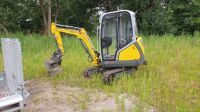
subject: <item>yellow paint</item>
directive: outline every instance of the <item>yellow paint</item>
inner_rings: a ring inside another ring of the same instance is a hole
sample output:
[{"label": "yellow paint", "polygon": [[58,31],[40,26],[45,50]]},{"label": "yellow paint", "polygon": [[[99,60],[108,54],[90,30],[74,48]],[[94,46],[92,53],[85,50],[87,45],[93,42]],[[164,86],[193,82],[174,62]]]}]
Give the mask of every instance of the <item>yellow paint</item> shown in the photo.
[{"label": "yellow paint", "polygon": [[143,54],[145,54],[144,48],[144,44],[142,38],[138,36],[137,35],[137,40],[136,40],[142,50]]},{"label": "yellow paint", "polygon": [[133,43],[131,46],[130,44],[130,46],[119,53],[119,59],[120,61],[131,60],[138,60],[140,58],[140,54],[137,48]]},{"label": "yellow paint", "polygon": [[[95,52],[93,45],[91,42],[91,41],[84,28],[82,28],[79,30],[72,29],[68,28],[63,28],[57,27],[55,23],[52,23],[51,27],[51,31],[54,36],[56,40],[57,45],[63,55],[64,53],[64,49],[62,41],[61,34],[59,33],[64,33],[73,35],[77,36],[75,37],[82,40],[82,41],[85,45],[88,50],[89,54],[91,55],[93,59],[93,63],[97,66],[100,66],[100,59]],[[137,48],[133,43],[132,45],[120,52],[119,55],[118,59],[119,61],[132,60],[136,60],[140,59],[140,54]],[[142,50],[143,54],[144,52],[144,47],[141,36],[140,38],[138,35],[136,38],[137,39],[136,41],[139,45]]]},{"label": "yellow paint", "polygon": [[62,54],[63,56],[64,54],[64,49],[61,36],[60,32],[59,32],[57,27],[56,27],[55,23],[52,23],[51,26],[51,31],[54,36],[55,39],[58,47]]},{"label": "yellow paint", "polygon": [[88,50],[89,53],[93,59],[93,63],[97,66],[99,66],[100,62],[100,60],[96,53],[95,54],[95,50],[92,43],[91,42],[91,41],[84,28],[82,28],[79,30],[72,29],[68,28],[63,28],[57,27],[55,23],[52,23],[51,27],[51,31],[54,36],[55,37],[58,48],[61,50],[62,54],[64,54],[64,50],[62,41],[61,34],[59,33],[64,33],[68,34],[75,35],[75,38],[81,39],[82,41],[85,45]]}]

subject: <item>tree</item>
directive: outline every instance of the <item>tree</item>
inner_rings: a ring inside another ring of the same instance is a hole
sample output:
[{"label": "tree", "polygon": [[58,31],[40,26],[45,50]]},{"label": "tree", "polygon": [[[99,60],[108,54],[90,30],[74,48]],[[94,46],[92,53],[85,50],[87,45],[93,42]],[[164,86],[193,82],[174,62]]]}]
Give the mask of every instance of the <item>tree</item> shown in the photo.
[{"label": "tree", "polygon": [[19,0],[8,0],[10,1],[5,0],[1,0],[0,5],[0,23],[3,29],[8,29],[8,31],[13,31],[20,26],[17,25],[17,23],[20,19],[20,15],[16,14],[19,12],[22,12],[20,11],[21,7],[20,9],[21,6],[20,5],[16,5],[20,3]]},{"label": "tree", "polygon": [[44,30],[44,34],[50,35],[51,33],[50,29],[51,21],[51,0],[48,0],[46,4],[46,1],[42,0],[40,0],[40,4],[42,12],[43,18],[43,24]]},{"label": "tree", "polygon": [[176,28],[176,30],[175,34],[179,34],[178,35],[184,32],[184,33],[188,33],[192,34],[196,31],[200,31],[200,2],[197,0],[175,0],[177,1],[172,1],[171,0],[170,5],[173,11],[173,23]]},{"label": "tree", "polygon": [[123,0],[100,0],[97,2],[98,6],[96,7],[100,7],[100,10],[102,10],[106,12],[118,10],[116,9],[120,8],[120,6]]},{"label": "tree", "polygon": [[159,0],[148,0],[150,1],[144,0],[133,0],[135,1],[129,0],[124,0],[122,3],[121,7],[124,9],[128,9],[133,11],[136,12],[136,16],[139,30],[140,31],[144,34],[160,34],[169,33],[173,32],[172,18],[172,14],[170,8],[167,6],[163,6],[163,1]]},{"label": "tree", "polygon": [[6,32],[6,28],[9,32],[22,31],[26,33],[30,33],[34,32],[37,33],[50,34],[50,25],[52,20],[57,23],[71,25],[80,27],[84,27],[89,32],[94,32],[98,23],[98,11],[106,12],[121,9],[128,9],[136,12],[136,16],[139,30],[144,34],[158,34],[171,33],[180,34],[183,32],[192,34],[196,31],[200,31],[200,4],[199,0],[97,0],[49,0],[0,0],[0,30]]},{"label": "tree", "polygon": [[28,0],[24,1],[18,0],[1,0],[0,3],[0,24],[6,29],[10,32],[20,31],[29,32],[34,32],[38,33],[41,28],[40,21],[41,14],[38,10],[37,0]]},{"label": "tree", "polygon": [[[52,11],[53,15],[53,18],[56,18],[56,22],[62,24],[70,25],[80,27],[84,27],[87,31],[92,32],[95,27],[95,26],[97,22],[94,22],[93,16],[97,14],[98,8],[97,10],[98,4],[96,1],[97,0],[89,0],[85,1],[79,0],[72,0],[60,1],[62,0],[56,1],[56,0],[53,2],[57,5],[52,7],[52,9],[55,9]],[[59,10],[59,14],[57,13],[56,15],[56,10]]]}]

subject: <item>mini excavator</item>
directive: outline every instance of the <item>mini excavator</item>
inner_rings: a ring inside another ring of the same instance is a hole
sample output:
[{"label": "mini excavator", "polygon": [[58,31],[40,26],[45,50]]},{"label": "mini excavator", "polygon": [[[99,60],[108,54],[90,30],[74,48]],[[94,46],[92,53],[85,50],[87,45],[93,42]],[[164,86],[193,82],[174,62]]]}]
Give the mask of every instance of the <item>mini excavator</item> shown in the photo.
[{"label": "mini excavator", "polygon": [[103,82],[108,83],[121,73],[124,72],[131,73],[137,70],[139,66],[146,63],[144,56],[144,46],[142,38],[138,36],[137,29],[135,13],[131,11],[127,10],[122,10],[120,11],[115,11],[102,14],[100,18],[100,24],[99,28],[97,32],[98,34],[97,38],[98,42],[99,51],[95,50],[91,41],[84,28],[75,27],[73,26],[63,25],[52,23],[51,26],[51,31],[54,36],[57,46],[57,50],[53,54],[50,59],[45,64],[48,70],[48,74],[53,74],[61,69],[62,56],[64,55],[64,50],[61,35],[61,33],[70,34],[75,36],[75,38],[79,39],[89,57],[89,61],[93,63],[94,67],[89,68],[84,71],[84,77],[91,77],[93,73],[100,72],[103,74]]}]

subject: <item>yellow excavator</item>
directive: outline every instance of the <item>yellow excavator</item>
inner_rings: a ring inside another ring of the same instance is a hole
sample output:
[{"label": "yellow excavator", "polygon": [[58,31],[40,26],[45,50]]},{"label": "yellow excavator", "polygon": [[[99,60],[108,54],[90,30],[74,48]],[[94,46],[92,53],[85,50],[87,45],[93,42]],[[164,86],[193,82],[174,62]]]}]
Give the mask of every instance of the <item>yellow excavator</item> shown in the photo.
[{"label": "yellow excavator", "polygon": [[57,46],[57,50],[53,54],[50,59],[51,60],[46,61],[46,65],[49,74],[53,74],[57,71],[60,71],[61,69],[62,56],[64,55],[64,50],[62,40],[61,33],[70,34],[75,36],[75,38],[79,39],[83,46],[86,52],[89,56],[89,61],[93,63],[94,67],[89,68],[84,71],[84,77],[91,77],[93,73],[99,72],[103,73],[103,82],[108,83],[116,77],[120,75],[121,72],[125,72],[129,73],[133,72],[137,70],[139,66],[146,63],[144,56],[144,46],[142,38],[138,35],[136,21],[135,13],[131,11],[127,10],[122,10],[120,11],[115,11],[102,14],[100,18],[100,24],[97,34],[98,45],[99,51],[95,50],[93,45],[88,35],[84,28],[82,28],[71,26],[63,25],[52,23],[51,26],[51,31],[56,41]]}]

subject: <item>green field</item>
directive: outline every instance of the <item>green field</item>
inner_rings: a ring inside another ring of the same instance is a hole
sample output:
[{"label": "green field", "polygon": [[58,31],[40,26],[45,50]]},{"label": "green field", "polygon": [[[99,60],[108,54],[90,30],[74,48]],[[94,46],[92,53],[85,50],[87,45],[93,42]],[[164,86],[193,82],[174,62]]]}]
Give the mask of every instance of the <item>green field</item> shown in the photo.
[{"label": "green field", "polygon": [[[24,74],[26,79],[36,79],[51,80],[56,82],[63,81],[67,84],[72,86],[76,86],[86,88],[93,88],[101,90],[107,93],[127,93],[130,95],[134,95],[138,96],[141,100],[157,108],[161,111],[166,111],[195,112],[200,111],[200,35],[198,32],[193,36],[188,35],[184,35],[176,37],[172,35],[167,35],[161,36],[155,35],[143,37],[145,45],[145,56],[148,62],[148,66],[140,66],[137,72],[130,76],[124,76],[119,79],[114,81],[111,86],[103,84],[101,75],[99,74],[94,77],[90,79],[85,79],[82,74],[85,68],[92,66],[87,60],[88,57],[81,45],[79,40],[72,38],[64,38],[65,54],[63,60],[62,67],[64,68],[64,72],[55,77],[49,78],[48,79],[46,70],[44,66],[44,61],[50,57],[52,53],[56,50],[54,40],[55,39],[39,35],[24,35],[20,33],[11,34],[7,37],[12,37],[19,38],[22,45]],[[1,53],[0,62],[0,70],[3,71],[2,55]],[[94,37],[93,41],[96,48],[96,41]]]}]

